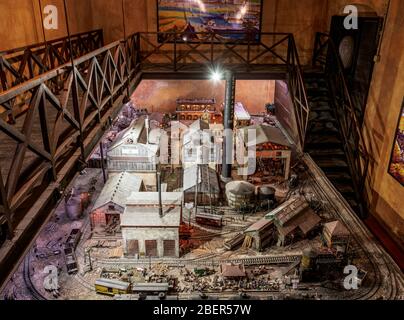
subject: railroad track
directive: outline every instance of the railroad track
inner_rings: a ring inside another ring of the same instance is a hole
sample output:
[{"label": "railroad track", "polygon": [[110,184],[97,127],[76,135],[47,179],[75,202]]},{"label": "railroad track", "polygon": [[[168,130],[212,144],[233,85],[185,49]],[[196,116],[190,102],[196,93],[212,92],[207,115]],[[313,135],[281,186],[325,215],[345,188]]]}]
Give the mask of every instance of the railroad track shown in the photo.
[{"label": "railroad track", "polygon": [[292,263],[300,261],[302,256],[300,255],[286,255],[284,256],[270,256],[252,257],[237,259],[224,260],[224,262],[236,264],[243,264],[246,266],[261,265],[282,264]]},{"label": "railroad track", "polygon": [[201,257],[194,259],[144,259],[138,260],[124,259],[109,261],[111,260],[100,260],[96,262],[101,266],[113,266],[117,267],[121,266],[146,265],[164,264],[168,266],[195,265],[200,266],[206,266],[219,265],[223,263],[243,264],[246,266],[279,264],[285,264],[297,262],[301,259],[301,255],[268,256],[249,257],[233,259],[216,259],[217,255],[212,255],[214,256]]},{"label": "railroad track", "polygon": [[[349,209],[349,205],[345,205],[347,213],[343,214],[340,209],[336,207],[335,200],[329,198],[324,189],[330,188],[332,190],[336,190],[329,182],[316,180],[313,173],[311,172],[309,174],[315,182],[310,183],[311,186],[322,199],[326,201],[334,214],[335,218],[340,219],[346,226],[357,243],[361,250],[361,254],[369,261],[372,269],[370,273],[372,282],[365,288],[360,288],[360,290],[353,291],[352,295],[349,295],[349,299],[368,300],[380,298],[382,297],[389,300],[399,299],[404,286],[404,279],[401,272],[393,260],[377,242],[356,215]],[[305,159],[306,164],[311,167],[310,171],[317,171],[321,172],[311,159]],[[345,203],[342,197],[340,202]],[[322,183],[327,185],[319,185]]]},{"label": "railroad track", "polygon": [[30,274],[30,251],[25,258],[24,260],[23,271],[23,276],[24,282],[31,295],[34,300],[39,300],[43,301],[48,299],[44,296],[37,290],[32,282]]}]

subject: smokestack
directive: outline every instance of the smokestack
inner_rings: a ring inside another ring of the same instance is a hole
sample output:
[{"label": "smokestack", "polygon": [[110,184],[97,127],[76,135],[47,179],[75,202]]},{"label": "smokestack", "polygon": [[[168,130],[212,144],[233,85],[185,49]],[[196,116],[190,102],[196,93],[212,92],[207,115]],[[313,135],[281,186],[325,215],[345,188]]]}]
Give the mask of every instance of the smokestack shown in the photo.
[{"label": "smokestack", "polygon": [[225,95],[224,118],[223,117],[224,124],[225,134],[223,142],[223,152],[222,171],[221,175],[222,181],[226,182],[230,182],[232,179],[232,167],[234,143],[233,140],[234,118],[235,102],[235,95],[236,81],[235,76],[231,72],[227,71],[225,77],[226,75],[226,91]]},{"label": "smokestack", "polygon": [[159,198],[159,213],[160,217],[163,217],[163,213],[162,198],[162,193],[161,178],[161,174],[159,171],[157,174],[158,196]]}]

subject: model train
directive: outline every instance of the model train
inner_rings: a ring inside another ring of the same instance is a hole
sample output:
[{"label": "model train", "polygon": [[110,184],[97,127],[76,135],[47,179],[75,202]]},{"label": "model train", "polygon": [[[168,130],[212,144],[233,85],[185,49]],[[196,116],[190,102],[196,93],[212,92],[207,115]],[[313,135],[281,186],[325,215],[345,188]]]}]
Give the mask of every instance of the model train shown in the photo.
[{"label": "model train", "polygon": [[210,226],[211,227],[218,228],[222,228],[223,226],[223,217],[219,215],[203,213],[200,213],[196,215],[196,223],[200,225]]},{"label": "model train", "polygon": [[118,295],[129,294],[130,292],[130,283],[125,282],[111,279],[108,279],[102,278],[95,281],[95,289],[97,293],[107,295],[113,296]]},{"label": "model train", "polygon": [[68,274],[74,274],[78,272],[78,268],[77,261],[75,253],[75,250],[80,240],[81,236],[81,230],[79,229],[72,229],[72,230],[64,245],[64,250],[66,266]]},{"label": "model train", "polygon": [[110,295],[111,296],[120,295],[137,294],[141,296],[158,296],[163,297],[167,296],[169,289],[169,283],[136,283],[132,284],[118,280],[102,278],[95,281],[95,289],[98,294]]}]

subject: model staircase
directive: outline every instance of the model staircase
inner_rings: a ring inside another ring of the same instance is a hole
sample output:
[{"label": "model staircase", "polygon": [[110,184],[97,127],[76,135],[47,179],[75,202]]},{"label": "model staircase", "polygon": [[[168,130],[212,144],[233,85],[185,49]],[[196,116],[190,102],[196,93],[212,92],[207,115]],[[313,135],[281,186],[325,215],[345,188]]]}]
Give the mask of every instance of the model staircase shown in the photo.
[{"label": "model staircase", "polygon": [[305,150],[323,171],[327,177],[355,211],[359,210],[357,198],[343,145],[343,139],[341,135],[337,118],[333,107],[332,98],[328,87],[328,83],[324,73],[311,70],[306,72],[304,76],[308,100],[311,108],[306,138]]}]

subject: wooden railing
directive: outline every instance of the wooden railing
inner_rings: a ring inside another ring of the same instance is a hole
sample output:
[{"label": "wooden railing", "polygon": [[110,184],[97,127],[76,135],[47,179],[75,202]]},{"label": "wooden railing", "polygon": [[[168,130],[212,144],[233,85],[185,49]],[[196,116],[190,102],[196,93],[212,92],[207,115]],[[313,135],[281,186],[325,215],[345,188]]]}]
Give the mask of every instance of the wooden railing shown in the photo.
[{"label": "wooden railing", "polygon": [[[68,36],[50,41],[5,51],[0,51],[0,78],[1,82],[0,91],[4,91],[46,72],[56,68],[66,63],[71,60],[70,47]],[[71,36],[73,57],[76,58],[100,48],[104,45],[103,40],[103,34],[102,30],[96,30],[77,34]]]},{"label": "wooden railing", "polygon": [[[10,144],[9,155],[1,157],[0,166],[4,178],[0,180],[1,204],[10,220],[14,221],[15,214],[29,198],[38,199],[41,193],[52,181],[60,183],[66,170],[65,166],[72,161],[80,160],[84,162],[96,142],[95,136],[100,126],[105,126],[113,114],[113,110],[119,108],[123,93],[134,73],[134,65],[128,70],[126,60],[126,42],[115,42],[74,60],[74,66],[68,63],[0,94],[0,107],[12,101],[20,101],[20,106],[16,122],[11,123],[5,119],[0,119],[0,142]],[[56,94],[52,89],[56,79],[64,79],[63,90]]]},{"label": "wooden railing", "polygon": [[165,67],[171,71],[183,71],[189,69],[194,64],[201,64],[213,67],[219,65],[223,67],[230,66],[233,68],[239,65],[251,70],[256,66],[271,65],[288,65],[289,42],[288,41],[292,34],[284,33],[262,33],[259,41],[255,41],[254,37],[246,37],[238,39],[228,39],[238,33],[231,32],[218,34],[214,33],[194,33],[192,39],[178,33],[155,33],[151,32],[138,34],[141,63],[145,65],[160,65]]},{"label": "wooden railing", "polygon": [[328,78],[329,84],[334,100],[335,110],[341,129],[344,145],[344,149],[347,156],[350,169],[356,191],[360,198],[359,200],[362,205],[362,210],[366,210],[367,196],[365,188],[366,179],[368,174],[370,159],[365,140],[364,139],[360,123],[357,117],[345,76],[342,60],[332,39],[328,34],[321,33],[317,33],[313,57],[313,66],[322,68]]}]

